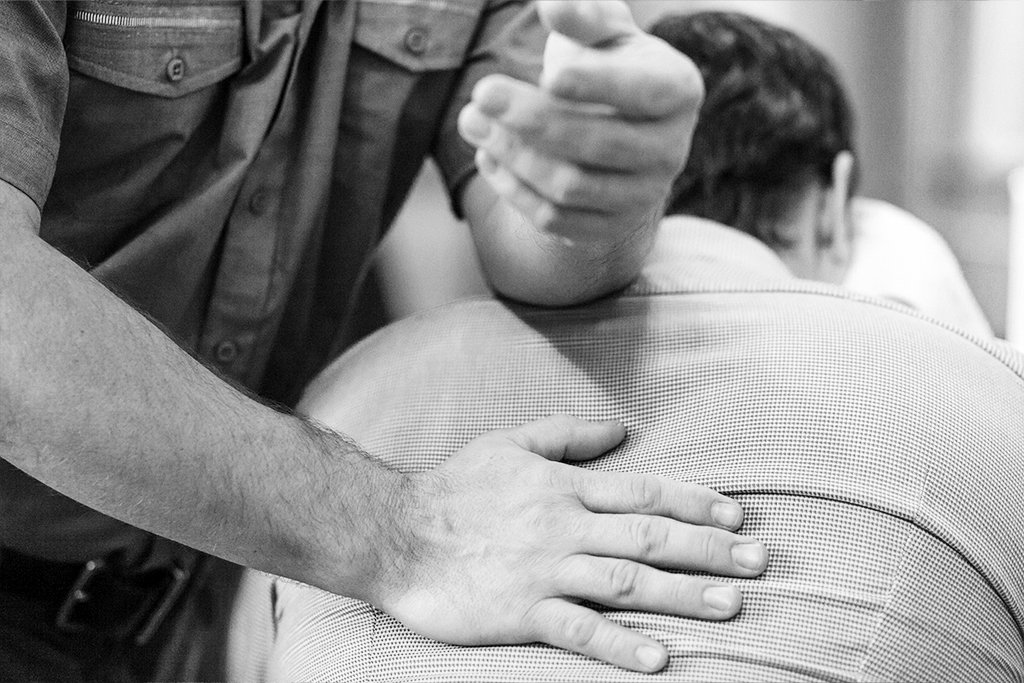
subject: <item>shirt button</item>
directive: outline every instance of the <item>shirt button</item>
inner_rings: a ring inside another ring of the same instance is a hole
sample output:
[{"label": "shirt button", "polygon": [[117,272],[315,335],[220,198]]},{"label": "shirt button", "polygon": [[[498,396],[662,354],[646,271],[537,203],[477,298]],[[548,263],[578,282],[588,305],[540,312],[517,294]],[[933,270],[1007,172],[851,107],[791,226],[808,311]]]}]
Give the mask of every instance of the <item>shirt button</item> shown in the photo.
[{"label": "shirt button", "polygon": [[166,65],[166,74],[168,79],[172,82],[179,82],[184,78],[185,72],[185,63],[182,58],[176,56],[169,60]]},{"label": "shirt button", "polygon": [[258,189],[251,194],[249,198],[248,206],[251,213],[258,216],[263,214],[267,210],[269,202],[269,196],[267,191],[263,189]]},{"label": "shirt button", "polygon": [[428,40],[428,33],[427,29],[419,27],[413,27],[406,32],[404,42],[405,46],[409,52],[419,55],[426,51]]},{"label": "shirt button", "polygon": [[239,349],[237,344],[231,340],[225,340],[218,343],[214,350],[214,354],[217,361],[225,364],[230,363],[238,357]]}]

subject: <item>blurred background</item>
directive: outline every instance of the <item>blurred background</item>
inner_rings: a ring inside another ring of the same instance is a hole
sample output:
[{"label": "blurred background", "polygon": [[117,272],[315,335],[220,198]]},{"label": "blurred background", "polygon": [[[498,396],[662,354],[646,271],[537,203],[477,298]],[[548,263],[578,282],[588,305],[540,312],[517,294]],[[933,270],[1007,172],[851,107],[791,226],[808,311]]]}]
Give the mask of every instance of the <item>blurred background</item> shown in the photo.
[{"label": "blurred background", "polygon": [[[840,70],[856,111],[858,156],[861,163],[861,194],[886,200],[907,209],[938,229],[959,259],[967,280],[997,335],[1024,345],[1024,172],[1018,176],[1017,216],[1012,218],[1009,179],[1014,168],[1024,165],[1024,2],[1013,0],[974,1],[920,0],[901,2],[838,2],[827,0],[635,0],[630,3],[638,23],[645,27],[664,13],[722,9],[749,13],[794,30],[827,53]],[[380,266],[391,313],[397,317],[457,298],[485,293],[466,228],[452,217],[435,169],[428,165],[382,248]]]}]

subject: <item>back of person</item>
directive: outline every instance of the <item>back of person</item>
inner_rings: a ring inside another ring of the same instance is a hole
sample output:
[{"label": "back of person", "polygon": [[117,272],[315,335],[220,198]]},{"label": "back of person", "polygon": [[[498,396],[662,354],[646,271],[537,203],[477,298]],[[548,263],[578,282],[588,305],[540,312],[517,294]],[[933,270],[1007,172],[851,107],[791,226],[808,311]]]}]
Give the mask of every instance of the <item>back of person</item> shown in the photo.
[{"label": "back of person", "polygon": [[666,213],[704,217],[734,227],[769,244],[796,276],[842,285],[857,292],[888,298],[976,334],[991,335],[992,331],[970,289],[954,255],[937,231],[907,212],[880,200],[856,196],[860,173],[855,152],[854,111],[836,68],[822,52],[793,32],[746,14],[725,12],[664,15],[651,28],[651,32],[691,58],[702,74],[706,92],[687,164],[675,182]]},{"label": "back of person", "polygon": [[[303,406],[326,425],[344,424],[361,444],[400,470],[430,469],[479,433],[562,412],[593,419],[620,418],[629,429],[625,445],[588,467],[648,472],[705,484],[737,499],[747,512],[743,532],[764,541],[770,552],[770,566],[759,579],[737,581],[745,597],[740,616],[724,624],[624,610],[611,617],[668,644],[671,662],[658,680],[699,681],[1022,680],[1024,676],[1024,457],[1024,359],[1007,348],[954,331],[901,307],[790,278],[777,258],[756,239],[705,221],[678,218],[667,221],[641,279],[622,295],[584,307],[556,310],[512,306],[496,301],[470,301],[413,317],[387,328],[349,352],[309,387]],[[272,679],[378,681],[623,681],[649,678],[542,645],[460,648],[425,640],[366,604],[282,580],[256,590],[265,617],[274,621],[262,664]]]}]

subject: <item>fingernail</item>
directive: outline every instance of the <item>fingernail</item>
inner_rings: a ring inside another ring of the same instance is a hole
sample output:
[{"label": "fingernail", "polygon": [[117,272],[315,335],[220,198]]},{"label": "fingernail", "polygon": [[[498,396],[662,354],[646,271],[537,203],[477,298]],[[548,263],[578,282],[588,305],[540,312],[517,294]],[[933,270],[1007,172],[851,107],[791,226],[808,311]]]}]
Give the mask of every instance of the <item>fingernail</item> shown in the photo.
[{"label": "fingernail", "polygon": [[644,645],[637,648],[635,655],[638,662],[645,668],[652,671],[657,671],[664,667],[667,659],[663,651],[653,647]]},{"label": "fingernail", "polygon": [[735,610],[739,599],[738,589],[727,586],[715,586],[707,588],[703,591],[703,599],[705,604],[717,610],[725,612],[730,612]]},{"label": "fingernail", "polygon": [[742,520],[742,510],[738,504],[731,502],[717,502],[712,505],[711,513],[714,520],[722,526],[729,528],[734,528],[738,527]]},{"label": "fingernail", "polygon": [[488,136],[490,132],[490,121],[473,106],[467,106],[462,112],[459,120],[461,133],[474,142],[483,142]]},{"label": "fingernail", "polygon": [[733,560],[740,566],[749,570],[759,570],[764,566],[766,559],[766,553],[764,548],[760,544],[754,543],[747,543],[733,546],[731,552]]}]

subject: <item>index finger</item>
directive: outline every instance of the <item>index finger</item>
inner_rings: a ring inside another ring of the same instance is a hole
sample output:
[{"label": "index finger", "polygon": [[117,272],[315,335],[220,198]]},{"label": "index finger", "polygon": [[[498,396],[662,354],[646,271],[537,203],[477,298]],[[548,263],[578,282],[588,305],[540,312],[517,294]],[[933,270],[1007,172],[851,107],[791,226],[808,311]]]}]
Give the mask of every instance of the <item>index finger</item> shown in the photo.
[{"label": "index finger", "polygon": [[[699,71],[690,59],[660,39],[644,33],[637,33],[614,44],[598,47],[574,46],[571,58],[547,61],[539,83],[542,88],[556,96],[575,101],[611,105],[624,117],[637,119],[657,119],[679,113],[696,117],[704,93],[703,80]],[[568,40],[554,33],[549,39],[549,47]]]},{"label": "index finger", "polygon": [[601,513],[635,513],[661,516],[695,524],[715,526],[730,530],[739,529],[743,520],[743,510],[734,500],[707,487],[648,474],[633,474],[579,470],[573,482],[578,499],[589,511]]}]

